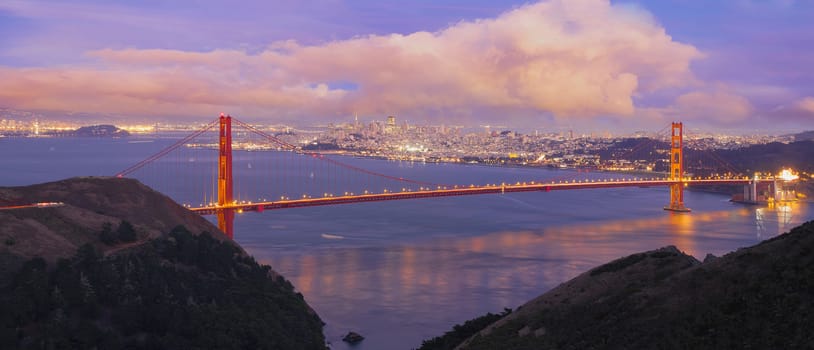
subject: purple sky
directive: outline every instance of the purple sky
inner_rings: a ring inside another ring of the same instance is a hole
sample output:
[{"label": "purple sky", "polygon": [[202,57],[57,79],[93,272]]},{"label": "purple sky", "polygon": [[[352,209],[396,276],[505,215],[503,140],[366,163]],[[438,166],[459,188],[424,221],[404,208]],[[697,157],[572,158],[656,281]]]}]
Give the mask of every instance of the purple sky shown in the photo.
[{"label": "purple sky", "polygon": [[315,123],[350,120],[355,112],[364,120],[382,119],[388,114],[417,123],[496,124],[520,128],[552,129],[566,127],[598,131],[655,130],[675,119],[695,128],[749,132],[814,129],[814,1],[774,0],[691,1],[681,0],[604,1],[600,0],[555,0],[538,2],[465,0],[441,1],[211,1],[77,1],[3,0],[0,9],[0,107],[35,110],[90,112],[146,120],[207,120],[223,111],[249,121]]}]

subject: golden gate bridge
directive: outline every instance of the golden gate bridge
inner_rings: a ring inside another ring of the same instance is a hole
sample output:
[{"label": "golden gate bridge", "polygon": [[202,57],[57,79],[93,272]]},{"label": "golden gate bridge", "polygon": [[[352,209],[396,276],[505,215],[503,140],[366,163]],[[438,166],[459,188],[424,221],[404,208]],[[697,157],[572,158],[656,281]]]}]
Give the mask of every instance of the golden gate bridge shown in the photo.
[{"label": "golden gate bridge", "polygon": [[[204,215],[216,215],[219,229],[233,239],[235,214],[249,211],[260,212],[277,209],[410,199],[524,192],[545,192],[566,190],[663,186],[669,188],[670,198],[665,210],[681,212],[691,211],[684,205],[684,189],[689,186],[720,185],[752,185],[770,183],[773,179],[752,177],[689,177],[685,175],[683,151],[683,123],[671,123],[669,173],[664,178],[620,178],[572,180],[553,179],[501,182],[482,185],[442,184],[389,175],[340,161],[326,154],[308,151],[285,140],[235,118],[221,114],[218,118],[164,149],[116,174],[117,177],[134,177],[177,200],[191,197],[187,191],[201,195],[198,205],[186,204],[191,211]],[[245,155],[257,150],[273,152],[273,156],[253,160]],[[241,181],[239,174],[254,175],[254,181]],[[205,140],[211,133],[216,133],[215,140]],[[242,151],[239,157],[235,157],[235,149]],[[271,176],[276,172],[286,176]]]}]

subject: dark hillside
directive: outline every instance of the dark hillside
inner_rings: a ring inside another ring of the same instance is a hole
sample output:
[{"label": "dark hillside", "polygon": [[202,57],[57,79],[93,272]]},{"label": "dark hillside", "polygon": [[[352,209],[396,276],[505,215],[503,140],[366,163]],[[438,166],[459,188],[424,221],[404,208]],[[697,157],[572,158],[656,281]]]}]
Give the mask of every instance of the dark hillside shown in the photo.
[{"label": "dark hillside", "polygon": [[210,222],[134,180],[113,178],[75,178],[33,186],[0,188],[0,348],[67,349],[325,349],[321,321],[290,283],[267,266],[259,265],[234,242],[225,238]]},{"label": "dark hillside", "polygon": [[790,167],[798,171],[814,172],[814,140],[808,140],[804,141],[799,141],[786,144],[777,142],[760,145],[755,145],[744,148],[733,150],[720,150],[714,151],[718,156],[730,163],[737,169],[743,171],[747,174],[751,174],[756,171],[765,172],[778,173],[781,169]]},{"label": "dark hillside", "polygon": [[814,335],[811,331],[814,318],[814,220],[775,238],[703,263],[670,247],[628,256],[590,270],[531,301],[487,327],[456,348],[462,349],[798,349],[814,347]]},{"label": "dark hillside", "polygon": [[813,140],[814,140],[814,131],[803,131],[805,132],[798,133],[794,135],[796,141]]},{"label": "dark hillside", "polygon": [[235,245],[214,239],[207,233],[193,235],[180,226],[167,235],[131,251],[104,257],[90,245],[84,245],[72,259],[61,259],[51,271],[41,257],[30,260],[13,276],[13,282],[0,290],[0,342],[3,348],[58,348],[149,349],[325,349],[321,322],[289,282],[281,277],[272,277],[269,266],[262,266],[243,254]]}]

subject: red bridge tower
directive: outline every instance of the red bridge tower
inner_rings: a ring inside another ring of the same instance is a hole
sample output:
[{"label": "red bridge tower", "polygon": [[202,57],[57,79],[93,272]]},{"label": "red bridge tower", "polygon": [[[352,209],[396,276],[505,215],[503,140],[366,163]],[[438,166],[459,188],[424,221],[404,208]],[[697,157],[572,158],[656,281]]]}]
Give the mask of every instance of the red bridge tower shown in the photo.
[{"label": "red bridge tower", "polygon": [[219,143],[218,176],[218,192],[217,203],[220,208],[217,212],[218,225],[219,229],[227,235],[230,239],[234,239],[234,220],[235,210],[227,207],[234,204],[233,191],[232,160],[232,149],[231,116],[225,116],[221,113],[219,121],[220,126]]},{"label": "red bridge tower", "polygon": [[685,207],[683,199],[684,189],[683,148],[683,123],[679,122],[672,122],[670,169],[669,180],[678,181],[670,185],[670,201],[669,206],[664,207],[665,210],[680,212],[688,212],[691,210]]}]

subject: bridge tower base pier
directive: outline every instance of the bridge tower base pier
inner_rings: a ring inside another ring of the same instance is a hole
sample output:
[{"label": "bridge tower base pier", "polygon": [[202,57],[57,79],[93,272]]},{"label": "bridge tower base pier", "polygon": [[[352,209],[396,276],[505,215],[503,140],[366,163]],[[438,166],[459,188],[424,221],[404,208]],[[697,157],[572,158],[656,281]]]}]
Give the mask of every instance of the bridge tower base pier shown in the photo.
[{"label": "bridge tower base pier", "polygon": [[679,122],[672,122],[670,173],[669,181],[679,181],[670,185],[670,201],[669,205],[664,207],[664,210],[676,212],[689,212],[692,210],[684,206],[684,194],[683,149],[683,123]]}]

